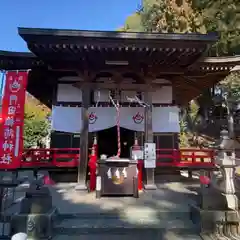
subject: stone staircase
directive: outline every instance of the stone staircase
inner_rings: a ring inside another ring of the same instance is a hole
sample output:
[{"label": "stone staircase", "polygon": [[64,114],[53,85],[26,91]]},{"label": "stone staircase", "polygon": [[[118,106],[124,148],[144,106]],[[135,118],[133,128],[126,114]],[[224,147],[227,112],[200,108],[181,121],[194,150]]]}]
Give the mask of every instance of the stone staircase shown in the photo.
[{"label": "stone staircase", "polygon": [[131,223],[128,218],[124,217],[119,218],[119,213],[114,213],[108,214],[104,213],[100,214],[80,214],[70,215],[64,214],[59,216],[58,220],[55,224],[53,232],[54,236],[53,240],[60,240],[69,237],[72,239],[86,239],[93,240],[97,239],[102,240],[108,239],[112,237],[115,239],[119,239],[124,237],[124,239],[142,239],[175,240],[179,240],[183,239],[188,240],[197,240],[201,239],[197,234],[197,230],[190,220],[186,220],[189,218],[189,213],[181,213],[167,212],[158,213],[158,219],[151,219],[147,216],[143,217],[137,214],[133,218]]},{"label": "stone staircase", "polygon": [[[123,238],[128,240],[137,239],[177,240],[199,240],[201,239],[196,228],[190,220],[190,215],[188,203],[192,200],[188,197],[192,194],[184,187],[182,183],[177,182],[177,175],[176,182],[169,183],[167,176],[164,176],[164,181],[161,181],[161,184],[157,184],[158,190],[150,192],[141,193],[139,199],[129,198],[103,198],[96,200],[94,194],[83,195],[68,188],[66,192],[63,191],[67,186],[54,187],[53,195],[53,199],[59,211],[58,221],[54,223],[53,234],[53,240],[64,240],[68,237],[72,239],[104,240],[113,237],[118,240]],[[61,191],[61,199],[55,193]],[[72,199],[73,203],[69,200]]]},{"label": "stone staircase", "polygon": [[[53,224],[52,230],[50,234],[53,240],[64,240],[68,238],[85,240],[104,240],[113,237],[116,239],[140,239],[177,240],[199,240],[201,239],[196,228],[192,223],[190,219],[189,204],[192,200],[192,192],[186,188],[186,185],[180,182],[178,176],[167,176],[165,175],[156,179],[158,183],[156,191],[142,192],[139,199],[125,197],[127,198],[102,198],[97,200],[94,193],[77,192],[75,189],[75,184],[69,184],[63,183],[48,187],[51,193],[53,204],[58,210],[58,214],[50,224]],[[22,198],[25,194],[27,188],[24,184],[15,191],[18,198]],[[14,209],[15,213],[19,211],[18,203]]]}]

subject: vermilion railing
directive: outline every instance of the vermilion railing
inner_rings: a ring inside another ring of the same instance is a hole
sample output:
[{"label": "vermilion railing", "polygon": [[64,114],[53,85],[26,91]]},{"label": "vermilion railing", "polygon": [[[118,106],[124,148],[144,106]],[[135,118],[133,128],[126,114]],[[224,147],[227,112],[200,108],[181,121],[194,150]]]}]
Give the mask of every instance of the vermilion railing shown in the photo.
[{"label": "vermilion railing", "polygon": [[215,151],[211,149],[157,149],[156,152],[157,156],[157,160],[156,165],[160,167],[165,167],[163,166],[169,167],[173,166],[174,167],[200,167],[198,168],[204,167],[208,167],[215,166]]},{"label": "vermilion railing", "polygon": [[[51,149],[26,149],[24,152],[21,165],[22,168],[26,168],[37,167],[41,168],[48,167],[70,168],[78,166],[79,156],[79,148],[53,148]],[[214,158],[215,154],[214,150],[208,149],[156,149],[157,159],[156,167],[185,167],[183,168],[192,167],[199,167],[197,168],[206,167],[211,167],[215,166]]]},{"label": "vermilion railing", "polygon": [[22,158],[21,167],[30,167],[28,168],[35,167],[75,167],[78,165],[79,157],[79,148],[54,148],[50,149],[25,149],[24,153]]}]

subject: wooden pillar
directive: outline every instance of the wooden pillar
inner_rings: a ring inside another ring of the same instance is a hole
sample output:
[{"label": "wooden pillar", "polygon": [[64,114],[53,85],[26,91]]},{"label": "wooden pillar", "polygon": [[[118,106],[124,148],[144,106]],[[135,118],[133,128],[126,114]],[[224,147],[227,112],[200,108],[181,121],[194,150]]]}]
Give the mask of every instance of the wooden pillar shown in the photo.
[{"label": "wooden pillar", "polygon": [[[149,106],[148,108],[146,105],[145,110],[145,132],[145,143],[153,143],[154,141],[153,135],[152,118],[152,96],[151,92],[145,92],[144,95],[144,100]],[[149,190],[155,190],[156,188],[154,176],[155,169],[153,168],[146,168],[146,183],[144,187]]]},{"label": "wooden pillar", "polygon": [[85,86],[81,88],[82,92],[82,109],[81,107],[82,115],[82,127],[80,137],[80,159],[78,167],[78,179],[77,177],[78,184],[76,188],[78,190],[85,190],[87,189],[86,184],[87,173],[88,161],[88,147],[89,123],[88,110],[90,103],[90,90],[89,86]]}]

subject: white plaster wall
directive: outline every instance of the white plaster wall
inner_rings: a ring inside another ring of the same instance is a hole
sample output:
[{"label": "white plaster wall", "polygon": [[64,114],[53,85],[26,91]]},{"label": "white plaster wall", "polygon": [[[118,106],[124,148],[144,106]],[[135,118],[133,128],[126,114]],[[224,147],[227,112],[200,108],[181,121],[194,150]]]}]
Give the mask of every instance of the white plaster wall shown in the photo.
[{"label": "white plaster wall", "polygon": [[[81,102],[82,100],[82,94],[81,90],[75,87],[71,84],[63,84],[59,83],[58,86],[57,97],[57,101],[66,102]],[[172,86],[165,86],[153,92],[152,93],[152,102],[154,103],[171,104],[172,102]],[[108,90],[94,91],[94,101],[107,102],[109,101],[109,92]],[[121,91],[121,102],[128,102],[127,97],[133,98],[137,93],[135,92],[137,91]],[[164,79],[157,79],[153,82],[158,83],[168,83],[170,82]],[[144,99],[144,93],[143,95],[143,101]]]},{"label": "white plaster wall", "polygon": [[78,88],[75,87],[71,84],[58,84],[57,97],[57,101],[60,102],[81,102],[82,100],[82,91]]},{"label": "white plaster wall", "polygon": [[[172,87],[170,86],[165,86],[161,88],[156,90],[157,91],[152,92],[152,103],[158,103],[171,104],[172,102],[173,97],[172,96]],[[143,98],[144,100],[144,97]]]},{"label": "white plaster wall", "polygon": [[[94,94],[94,100],[95,102],[99,101],[102,102],[106,102],[110,101],[109,96],[109,91],[107,90],[100,90],[102,91],[98,90],[100,91],[95,91]],[[137,92],[135,91],[121,91],[121,97],[120,95],[121,101],[122,102],[128,102],[127,97],[129,97],[134,98],[132,97],[136,96]]]},{"label": "white plaster wall", "polygon": [[98,90],[100,91],[94,91],[94,101],[97,102],[106,102],[110,101],[109,98],[109,91],[107,90],[100,90],[102,91]]},{"label": "white plaster wall", "polygon": [[[165,86],[160,89],[156,90],[157,91],[152,92],[152,101],[153,103],[170,104],[172,103],[172,98],[173,100],[172,93],[172,87],[170,86]],[[109,100],[109,91],[107,90],[100,90],[102,91],[95,91],[94,94],[94,99],[96,103],[98,101],[103,102],[108,102]],[[137,94],[137,92],[135,91],[121,91],[121,102],[129,102],[127,98],[127,97],[134,98]],[[144,99],[144,92],[143,94],[143,101]],[[100,92],[100,95],[99,93]]]},{"label": "white plaster wall", "polygon": [[129,102],[128,97],[130,98],[134,98],[137,94],[137,92],[135,91],[122,91],[121,94],[121,102]]}]

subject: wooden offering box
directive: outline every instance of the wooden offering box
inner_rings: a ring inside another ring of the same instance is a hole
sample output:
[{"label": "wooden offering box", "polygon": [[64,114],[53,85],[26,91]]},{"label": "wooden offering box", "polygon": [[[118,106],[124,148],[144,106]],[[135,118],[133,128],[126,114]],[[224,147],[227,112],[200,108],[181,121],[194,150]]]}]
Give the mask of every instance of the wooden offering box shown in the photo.
[{"label": "wooden offering box", "polygon": [[116,158],[110,158],[106,159],[102,159],[98,161],[98,173],[97,177],[96,196],[98,199],[102,196],[132,196],[138,199],[138,178],[137,161],[135,160]]}]

